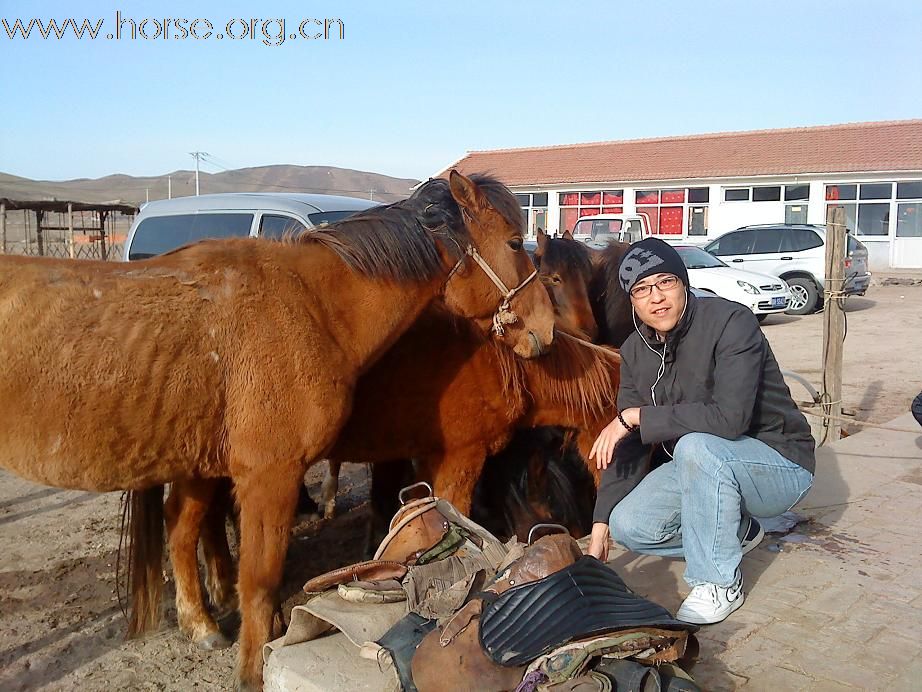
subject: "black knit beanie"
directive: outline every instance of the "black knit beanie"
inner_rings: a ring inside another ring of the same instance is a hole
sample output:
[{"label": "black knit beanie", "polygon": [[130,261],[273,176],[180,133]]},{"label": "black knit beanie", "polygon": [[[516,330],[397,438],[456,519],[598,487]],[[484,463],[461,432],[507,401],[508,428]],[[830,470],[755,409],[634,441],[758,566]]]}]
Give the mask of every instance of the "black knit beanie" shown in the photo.
[{"label": "black knit beanie", "polygon": [[631,245],[630,249],[623,257],[620,263],[618,278],[623,289],[628,293],[641,280],[649,276],[664,273],[671,273],[680,278],[687,289],[689,282],[687,270],[676,250],[659,238],[649,237]]}]

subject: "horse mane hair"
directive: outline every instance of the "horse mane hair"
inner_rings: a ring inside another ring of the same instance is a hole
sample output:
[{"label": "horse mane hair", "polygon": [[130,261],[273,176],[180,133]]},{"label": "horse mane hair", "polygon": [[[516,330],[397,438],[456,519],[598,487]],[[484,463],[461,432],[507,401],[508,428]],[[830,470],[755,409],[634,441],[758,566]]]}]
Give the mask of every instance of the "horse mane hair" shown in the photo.
[{"label": "horse mane hair", "polygon": [[[353,270],[368,276],[397,281],[423,282],[432,279],[445,270],[436,240],[440,237],[447,238],[445,248],[455,260],[472,243],[462,210],[452,196],[448,181],[444,179],[430,179],[405,200],[369,209],[327,226],[302,232],[292,241],[299,243],[317,243],[331,250]],[[507,187],[491,176],[475,174],[469,177],[479,188],[490,204],[508,223],[521,230],[524,224],[517,200]]]},{"label": "horse mane hair", "polygon": [[549,238],[539,262],[552,266],[564,266],[575,267],[584,281],[588,285],[592,277],[592,262],[588,246],[584,243],[574,240],[562,238]]},{"label": "horse mane hair", "polygon": [[612,357],[608,357],[591,348],[558,335],[548,353],[542,357],[530,360],[523,360],[516,357],[513,352],[502,344],[494,343],[507,391],[514,394],[524,393],[532,398],[539,398],[564,405],[568,416],[573,417],[580,416],[584,422],[588,422],[612,410],[617,403],[617,375],[620,371],[620,359],[613,350]]}]

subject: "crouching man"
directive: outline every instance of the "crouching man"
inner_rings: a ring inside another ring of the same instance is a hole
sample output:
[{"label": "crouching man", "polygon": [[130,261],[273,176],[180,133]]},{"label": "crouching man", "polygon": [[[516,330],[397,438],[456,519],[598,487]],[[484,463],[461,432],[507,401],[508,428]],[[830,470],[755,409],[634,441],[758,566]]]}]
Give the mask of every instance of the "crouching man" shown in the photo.
[{"label": "crouching man", "polygon": [[[744,603],[740,564],[743,553],[756,546],[765,533],[755,518],[777,516],[795,505],[811,488],[815,466],[814,443],[808,423],[794,403],[768,343],[751,311],[743,305],[716,297],[696,298],[689,290],[687,270],[675,249],[658,239],[651,237],[633,245],[619,267],[619,282],[631,297],[636,330],[623,345],[618,417],[606,427],[595,442],[591,455],[604,470],[595,509],[589,554],[607,560],[609,535],[632,552],[686,558],[685,579],[692,589],[677,613],[678,619],[699,625],[720,622]],[[665,462],[647,474],[651,452],[665,452]]]}]

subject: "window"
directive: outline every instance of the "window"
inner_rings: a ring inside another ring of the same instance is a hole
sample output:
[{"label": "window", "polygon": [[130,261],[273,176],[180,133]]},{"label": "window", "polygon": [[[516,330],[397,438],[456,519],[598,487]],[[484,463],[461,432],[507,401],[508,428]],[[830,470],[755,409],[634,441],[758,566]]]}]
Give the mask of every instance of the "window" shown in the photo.
[{"label": "window", "polygon": [[903,200],[916,199],[916,201],[901,201],[897,206],[896,236],[901,238],[912,237],[917,238],[922,237],[922,182],[897,183],[897,198]]},{"label": "window", "polygon": [[523,223],[526,237],[535,236],[539,228],[543,231],[547,229],[547,214],[548,192],[541,193],[519,193],[515,195],[522,210]]},{"label": "window", "polygon": [[756,231],[750,231],[754,236],[754,241],[751,254],[761,254],[776,253],[780,252],[783,233],[781,229],[763,229]]},{"label": "window", "polygon": [[749,201],[750,197],[750,188],[727,188],[724,197],[726,202],[735,201]]},{"label": "window", "polygon": [[785,185],[784,200],[786,201],[805,201],[809,199],[809,185]]},{"label": "window", "polygon": [[892,183],[875,183],[871,184],[865,183],[861,183],[859,193],[859,199],[864,200],[869,200],[890,199],[892,195]]},{"label": "window", "polygon": [[705,206],[689,206],[690,202],[697,201],[698,205],[706,204],[709,196],[709,188],[675,188],[656,190],[639,190],[635,192],[636,213],[646,218],[651,233],[666,235],[682,235],[684,230],[689,235],[707,235],[707,212]]},{"label": "window", "polygon": [[689,207],[688,228],[688,236],[705,236],[707,233],[707,216],[708,208],[705,206],[695,206]]},{"label": "window", "polygon": [[781,248],[780,252],[798,252],[823,246],[823,241],[817,233],[811,230],[799,229],[786,229],[783,234]]},{"label": "window", "polygon": [[898,203],[897,212],[897,222],[896,233],[897,237],[913,237],[917,238],[922,237],[922,202]]},{"label": "window", "polygon": [[245,237],[249,235],[254,215],[250,213],[201,213],[172,215],[148,218],[140,223],[135,232],[129,251],[129,260],[137,260],[155,256],[187,244],[207,238]]},{"label": "window", "polygon": [[[559,219],[559,229],[561,233],[567,230],[573,231],[575,224],[580,217],[595,216],[601,214],[623,214],[623,190],[598,190],[596,191],[588,191],[559,193],[560,214]],[[546,192],[543,199],[546,203]]]},{"label": "window", "polygon": [[701,188],[688,188],[688,199],[689,203],[703,203],[705,204],[709,202],[709,188],[705,187]]},{"label": "window", "polygon": [[918,182],[897,183],[897,199],[922,199],[922,181]]},{"label": "window", "polygon": [[785,223],[790,224],[803,224],[807,222],[807,210],[808,208],[806,204],[785,204]]},{"label": "window", "polygon": [[780,201],[781,197],[781,190],[780,186],[761,186],[752,188],[752,202],[776,201]]},{"label": "window", "polygon": [[887,236],[889,231],[889,203],[873,203],[871,204],[860,204],[858,207],[857,230],[858,235],[881,236]]},{"label": "window", "polygon": [[747,231],[726,234],[708,247],[708,251],[718,256],[750,254],[754,238],[752,233]]},{"label": "window", "polygon": [[825,196],[827,201],[849,200],[853,200],[857,199],[857,184],[846,184],[844,185],[826,185],[826,194]]},{"label": "window", "polygon": [[291,217],[280,215],[273,215],[263,214],[260,220],[259,229],[259,236],[265,238],[278,240],[282,238],[287,234],[295,233],[305,229],[304,225],[297,220]]}]

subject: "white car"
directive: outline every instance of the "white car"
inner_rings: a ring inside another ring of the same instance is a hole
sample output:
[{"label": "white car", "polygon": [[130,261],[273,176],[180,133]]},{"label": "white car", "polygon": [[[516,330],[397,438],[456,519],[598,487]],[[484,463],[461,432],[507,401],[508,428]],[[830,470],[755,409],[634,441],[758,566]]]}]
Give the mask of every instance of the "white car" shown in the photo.
[{"label": "white car", "polygon": [[740,303],[751,309],[761,323],[769,314],[782,313],[787,309],[791,299],[791,292],[786,282],[774,276],[733,268],[698,247],[684,245],[675,247],[688,270],[690,284],[693,288],[712,293],[720,297]]}]

